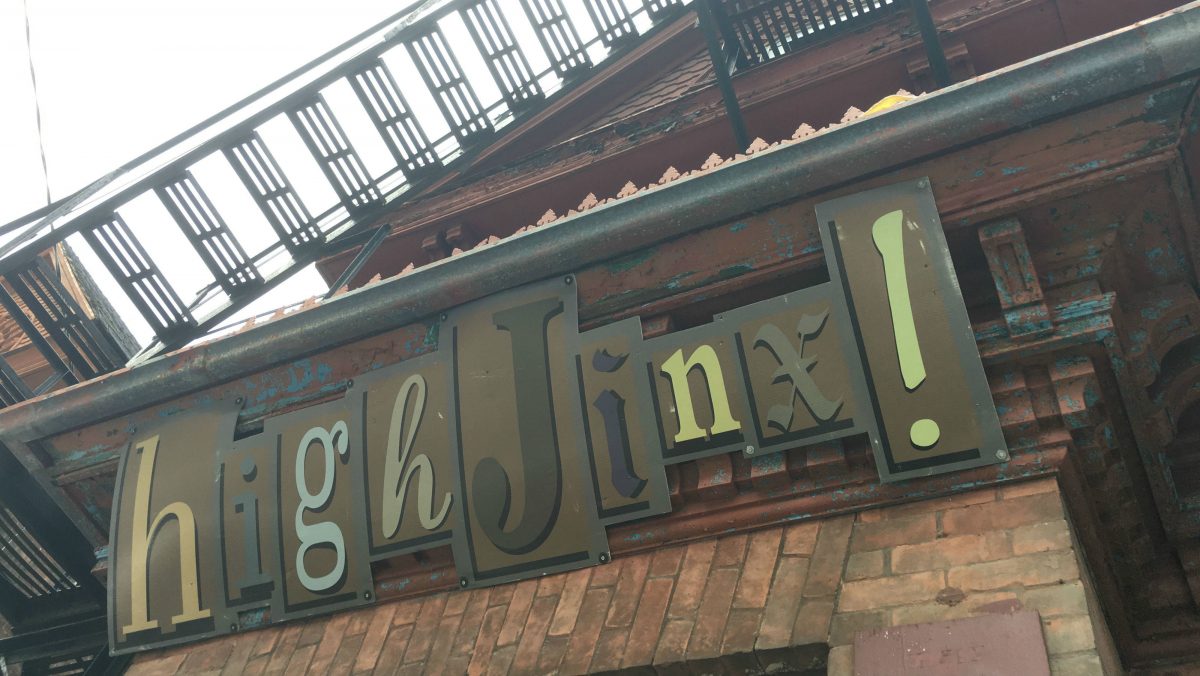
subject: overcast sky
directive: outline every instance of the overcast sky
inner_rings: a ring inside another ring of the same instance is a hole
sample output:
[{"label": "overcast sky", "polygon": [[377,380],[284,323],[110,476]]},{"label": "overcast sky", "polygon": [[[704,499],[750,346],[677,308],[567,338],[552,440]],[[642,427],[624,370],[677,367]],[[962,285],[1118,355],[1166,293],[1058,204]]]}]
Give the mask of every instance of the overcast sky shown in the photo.
[{"label": "overcast sky", "polygon": [[[57,200],[398,11],[408,2],[369,0],[61,0],[28,0],[33,59],[37,74],[51,195]],[[0,0],[0,171],[0,223],[6,223],[45,204],[45,192],[37,146],[35,113],[26,50],[25,23],[22,0]],[[256,306],[260,311],[325,290],[315,273],[308,273]]]}]

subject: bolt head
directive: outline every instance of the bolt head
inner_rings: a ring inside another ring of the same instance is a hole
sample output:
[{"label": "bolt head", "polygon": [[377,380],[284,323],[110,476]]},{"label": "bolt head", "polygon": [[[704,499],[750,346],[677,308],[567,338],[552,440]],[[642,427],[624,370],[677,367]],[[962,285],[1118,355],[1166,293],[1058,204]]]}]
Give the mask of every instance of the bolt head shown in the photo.
[{"label": "bolt head", "polygon": [[363,596],[364,600],[370,600],[371,596],[371,592],[369,591],[364,591]]},{"label": "bolt head", "polygon": [[244,403],[244,398],[239,396],[234,401],[236,405],[240,405]]},{"label": "bolt head", "polygon": [[568,275],[564,277],[564,283],[567,285],[571,285],[573,282],[573,277],[572,275]]},{"label": "bolt head", "polygon": [[442,313],[441,315],[440,313],[440,321],[445,321],[448,319],[448,315],[446,313]]},{"label": "bolt head", "polygon": [[352,379],[348,379],[346,385],[347,389],[350,389],[354,387],[354,380]]},{"label": "bolt head", "polygon": [[464,578],[460,578],[460,586],[464,588],[468,587],[469,581],[467,578],[463,577]]},{"label": "bolt head", "polygon": [[747,445],[744,450],[745,455],[751,455],[755,454],[756,450],[753,445]]},{"label": "bolt head", "polygon": [[1005,449],[1001,449],[996,451],[995,455],[997,459],[1001,460],[1005,460],[1009,459],[1009,454]]},{"label": "bolt head", "polygon": [[230,630],[231,632],[235,632],[239,629],[237,624],[231,624],[230,626]]}]

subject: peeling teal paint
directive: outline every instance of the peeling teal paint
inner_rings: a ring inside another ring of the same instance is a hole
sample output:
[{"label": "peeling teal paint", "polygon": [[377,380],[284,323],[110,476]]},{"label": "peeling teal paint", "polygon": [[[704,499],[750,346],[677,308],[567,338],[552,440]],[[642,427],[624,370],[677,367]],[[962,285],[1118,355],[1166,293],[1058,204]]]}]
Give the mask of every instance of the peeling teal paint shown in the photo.
[{"label": "peeling teal paint", "polygon": [[605,267],[610,273],[617,274],[623,273],[633,269],[654,257],[657,251],[657,247],[648,247],[632,254],[609,261]]}]

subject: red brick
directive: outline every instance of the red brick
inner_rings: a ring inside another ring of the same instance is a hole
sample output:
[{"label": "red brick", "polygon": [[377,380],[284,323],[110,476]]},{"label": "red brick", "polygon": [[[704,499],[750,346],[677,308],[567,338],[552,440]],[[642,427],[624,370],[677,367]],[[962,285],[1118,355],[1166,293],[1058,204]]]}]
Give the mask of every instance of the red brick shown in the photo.
[{"label": "red brick", "polygon": [[997,589],[1017,585],[1032,586],[1079,579],[1079,572],[1072,550],[1041,553],[951,568],[948,574],[949,585],[968,591]]},{"label": "red brick", "polygon": [[[622,561],[613,561],[609,563],[596,566],[593,570],[589,585],[591,588],[610,587],[617,584],[620,575],[621,565]],[[640,555],[644,557],[649,558],[649,555]]]},{"label": "red brick", "polygon": [[660,549],[654,552],[650,567],[649,577],[675,576],[678,572],[686,550],[681,546],[676,546]]},{"label": "red brick", "polygon": [[349,616],[345,614],[339,614],[332,617],[326,622],[325,631],[311,662],[311,667],[315,673],[319,673],[330,665],[341,643],[345,629],[349,622]]},{"label": "red brick", "polygon": [[868,610],[856,612],[840,612],[833,616],[830,624],[829,637],[828,641],[831,646],[853,644],[856,632],[892,626],[890,613],[886,610]]},{"label": "red brick", "polygon": [[891,568],[893,573],[907,573],[935,569],[944,569],[953,566],[996,560],[1011,556],[1007,538],[1004,532],[995,531],[982,534],[975,534],[944,538],[920,544],[896,546],[891,552]]},{"label": "red brick", "polygon": [[1051,655],[1055,655],[1094,649],[1095,641],[1091,619],[1088,615],[1074,615],[1049,618],[1043,618],[1042,623],[1046,641],[1047,652]]},{"label": "red brick", "polygon": [[390,674],[397,668],[402,665],[403,657],[413,630],[413,624],[406,624],[394,627],[386,638],[382,650],[377,661],[376,673]]},{"label": "red brick", "polygon": [[284,628],[283,626],[275,626],[258,631],[259,638],[255,646],[253,653],[255,656],[266,655],[272,652]]},{"label": "red brick", "polygon": [[355,662],[355,670],[373,670],[389,631],[396,608],[396,604],[387,603],[380,605],[375,609],[369,626],[364,635],[364,641]]},{"label": "red brick", "polygon": [[[558,637],[547,637],[544,642],[537,661],[537,671],[541,673],[555,673],[564,657],[568,642],[568,637],[564,636]],[[451,670],[446,673],[453,673]]]},{"label": "red brick", "polygon": [[472,676],[478,676],[486,672],[496,640],[504,623],[506,607],[494,606],[484,612],[479,632],[473,646],[470,662],[466,672]]},{"label": "red brick", "polygon": [[619,669],[628,635],[628,628],[602,629],[596,644],[589,672],[598,672]]},{"label": "red brick", "polygon": [[1088,612],[1085,593],[1081,580],[1065,584],[1056,584],[1025,589],[1019,596],[1025,608],[1037,610],[1043,618],[1069,614],[1082,614]]},{"label": "red brick", "polygon": [[561,594],[563,588],[565,583],[565,575],[561,574],[556,574],[543,577],[538,581],[536,596],[539,597],[552,596],[556,597]]},{"label": "red brick", "polygon": [[462,613],[452,615],[444,615],[436,630],[430,650],[429,655],[426,659],[426,664],[439,670],[443,669],[456,645],[455,639],[459,626],[462,621]]},{"label": "red brick", "polygon": [[303,626],[298,624],[285,625],[273,650],[271,659],[266,668],[265,674],[283,673],[294,651]]},{"label": "red brick", "polygon": [[625,560],[622,564],[621,572],[605,623],[606,627],[619,627],[629,625],[633,620],[643,585],[648,571],[649,561],[644,557],[636,557]]},{"label": "red brick", "polygon": [[419,615],[423,600],[418,597],[413,599],[407,599],[396,603],[396,611],[393,617],[393,625],[397,626],[414,623]]},{"label": "red brick", "polygon": [[296,648],[283,673],[288,674],[303,674],[308,668],[316,648],[315,644],[311,644]]},{"label": "red brick", "polygon": [[854,525],[851,543],[851,552],[859,552],[882,549],[899,545],[933,541],[937,536],[936,514],[930,513],[901,519],[893,519],[872,523],[859,522]]},{"label": "red brick", "polygon": [[346,628],[345,635],[351,636],[364,633],[369,625],[371,616],[374,609],[373,607],[366,607],[351,611],[346,611],[350,619],[349,623]]},{"label": "red brick", "polygon": [[1035,525],[1019,527],[1012,530],[1012,541],[1013,553],[1018,555],[1071,548],[1072,544],[1069,530],[1065,520],[1060,520]]},{"label": "red brick", "polygon": [[443,614],[449,616],[461,614],[465,611],[469,598],[469,591],[456,591],[454,592],[449,592],[445,609]]},{"label": "red brick", "polygon": [[776,528],[756,532],[750,537],[747,556],[732,605],[737,608],[759,608],[764,607],[778,556],[782,534],[781,529]]},{"label": "red brick", "polygon": [[945,573],[941,571],[929,571],[918,573],[844,583],[839,599],[839,612],[845,612],[933,601],[940,590],[945,587]]},{"label": "red brick", "polygon": [[134,662],[126,673],[135,676],[170,676],[176,673],[188,656],[187,651],[173,651],[168,653],[158,654],[148,654],[137,656]]},{"label": "red brick", "polygon": [[495,651],[491,656],[487,671],[488,676],[502,676],[509,673],[510,667],[516,652],[516,646],[509,646]]},{"label": "red brick", "polygon": [[732,654],[745,653],[753,650],[755,641],[762,618],[762,611],[758,609],[751,609],[743,610],[733,609],[727,619],[721,648],[722,654]]},{"label": "red brick", "polygon": [[535,667],[553,614],[557,603],[557,598],[552,596],[536,597],[522,632],[521,639],[511,668],[518,673],[530,671]]},{"label": "red brick", "polygon": [[858,521],[868,523],[891,519],[902,519],[922,514],[947,510],[967,506],[995,501],[997,493],[995,488],[987,488],[973,491],[935,498],[928,498],[904,504],[894,505],[863,511],[858,514]]},{"label": "red brick", "polygon": [[943,530],[946,535],[978,533],[994,530],[1002,530],[1063,519],[1064,515],[1059,495],[1055,493],[1042,493],[946,511],[942,517]]},{"label": "red brick", "polygon": [[807,580],[803,594],[807,597],[832,595],[837,589],[841,579],[852,528],[854,524],[854,516],[845,516],[822,521],[809,568]]},{"label": "red brick", "polygon": [[473,647],[476,643],[481,627],[485,613],[489,606],[491,591],[490,587],[471,590],[467,608],[464,612],[459,628],[452,655],[470,655]]},{"label": "red brick", "polygon": [[268,654],[257,656],[246,665],[246,669],[242,672],[243,676],[258,676],[264,673],[271,656]]},{"label": "red brick", "polygon": [[405,663],[418,662],[424,661],[431,647],[436,629],[441,620],[447,599],[447,595],[443,593],[428,597],[425,601],[409,641],[404,660]]},{"label": "red brick", "polygon": [[608,611],[612,590],[607,588],[590,589],[586,594],[574,630],[571,634],[561,669],[566,673],[585,673],[591,662],[598,638]]},{"label": "red brick", "polygon": [[844,576],[845,580],[856,580],[883,576],[884,567],[884,550],[879,550],[867,552],[862,552],[850,555],[846,564]]},{"label": "red brick", "polygon": [[187,646],[188,654],[180,669],[181,673],[195,673],[220,670],[225,664],[229,656],[232,641],[228,639],[220,639],[199,643],[194,643]]},{"label": "red brick", "polygon": [[706,586],[702,600],[698,610],[696,622],[687,649],[688,659],[702,659],[718,656],[728,614],[739,575],[737,570],[721,569],[712,572]]},{"label": "red brick", "polygon": [[[243,670],[252,654],[257,638],[253,632],[235,636],[233,645],[221,673],[230,675],[239,674]],[[322,636],[325,627],[316,623],[312,623],[322,630]]]},{"label": "red brick", "polygon": [[791,479],[787,471],[786,453],[773,453],[752,457],[750,464],[750,474],[751,484],[755,489],[762,490],[782,487],[791,484]]},{"label": "red brick", "polygon": [[363,641],[363,637],[361,634],[356,636],[350,636],[344,637],[333,660],[328,669],[328,673],[346,674],[351,673],[354,661]]},{"label": "red brick", "polygon": [[805,645],[817,643],[827,643],[829,639],[830,626],[834,608],[834,600],[830,598],[815,598],[804,601],[797,614],[793,628],[791,645]]},{"label": "red brick", "polygon": [[810,559],[795,557],[782,557],[778,563],[775,576],[772,583],[756,645],[758,650],[789,646],[797,611],[801,600],[801,591],[804,589],[810,563]]},{"label": "red brick", "polygon": [[808,521],[801,523],[789,525],[784,528],[783,551],[784,555],[793,555],[810,556],[813,552],[821,523],[817,521]]},{"label": "red brick", "polygon": [[297,646],[302,646],[319,643],[324,634],[328,618],[322,618],[311,620],[305,623],[297,642]]},{"label": "red brick", "polygon": [[[625,649],[622,666],[627,667],[650,664],[656,648],[659,634],[673,588],[673,581],[668,578],[655,578],[647,581],[641,594],[637,610]],[[727,571],[736,575],[736,571]]]},{"label": "red brick", "polygon": [[684,660],[688,643],[693,627],[693,621],[689,619],[677,619],[668,621],[661,635],[653,660],[654,665],[677,663]]},{"label": "red brick", "polygon": [[516,586],[512,600],[509,605],[503,626],[497,638],[497,646],[503,646],[515,643],[520,636],[531,606],[537,586],[537,581],[532,579],[520,582]]},{"label": "red brick", "polygon": [[687,547],[681,571],[678,577],[669,611],[671,617],[676,617],[693,614],[699,605],[715,551],[715,543],[710,540],[691,544]]},{"label": "red brick", "polygon": [[591,569],[585,568],[567,574],[565,584],[548,631],[549,636],[563,636],[569,634],[574,628],[591,575]]},{"label": "red brick", "polygon": [[722,454],[699,459],[695,463],[695,467],[698,473],[697,488],[697,497],[701,500],[716,500],[731,497],[736,494],[736,488],[733,482],[733,469],[729,454]]},{"label": "red brick", "polygon": [[489,597],[489,606],[499,606],[506,605],[511,601],[516,587],[516,583],[510,583],[491,588],[491,593]]},{"label": "red brick", "polygon": [[725,568],[741,565],[746,555],[746,545],[748,537],[744,534],[724,536],[718,541],[712,564],[712,568]]},{"label": "red brick", "polygon": [[1045,477],[1028,481],[1005,483],[998,488],[998,497],[1003,500],[1044,493],[1058,493],[1057,480],[1052,477]]}]

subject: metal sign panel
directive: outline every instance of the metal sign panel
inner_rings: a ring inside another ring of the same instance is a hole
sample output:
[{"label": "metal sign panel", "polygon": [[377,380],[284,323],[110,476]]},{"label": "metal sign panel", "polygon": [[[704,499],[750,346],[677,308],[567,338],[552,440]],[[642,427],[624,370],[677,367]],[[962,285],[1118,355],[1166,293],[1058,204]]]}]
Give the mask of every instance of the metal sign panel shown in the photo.
[{"label": "metal sign panel", "polygon": [[853,435],[869,437],[882,481],[892,481],[1002,461],[1008,458],[931,195],[924,184],[907,182],[818,205],[831,281],[719,314],[709,323],[644,341],[636,317],[580,333],[575,282],[570,276],[507,291],[451,310],[440,321],[437,352],[364,374],[338,399],[266,419],[262,433],[233,441],[240,401],[215,403],[174,415],[136,434],[119,470],[112,527],[109,614],[113,648],[122,653],[236,630],[239,612],[262,609],[271,622],[367,603],[372,598],[371,561],[450,543],[462,586],[489,585],[608,561],[606,526],[670,511],[665,465],[721,453],[765,454]]}]

